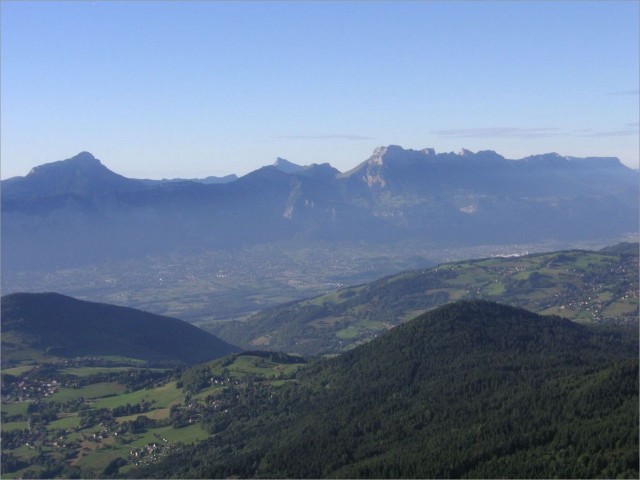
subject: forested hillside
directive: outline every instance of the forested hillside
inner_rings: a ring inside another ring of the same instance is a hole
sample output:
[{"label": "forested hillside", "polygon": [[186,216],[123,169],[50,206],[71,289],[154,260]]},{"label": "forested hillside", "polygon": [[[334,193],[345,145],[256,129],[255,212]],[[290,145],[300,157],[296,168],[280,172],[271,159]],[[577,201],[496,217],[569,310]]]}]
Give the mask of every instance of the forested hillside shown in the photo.
[{"label": "forested hillside", "polygon": [[214,435],[194,448],[187,448],[154,465],[128,472],[133,477],[163,477],[374,478],[555,478],[621,477],[638,478],[638,373],[637,342],[613,328],[583,326],[562,318],[541,316],[519,309],[481,301],[448,304],[401,326],[367,344],[332,359],[318,361],[297,373],[297,382],[286,382],[278,388],[252,383],[207,400],[212,406],[202,425]]},{"label": "forested hillside", "polygon": [[455,300],[480,298],[521,307],[543,314],[554,314],[580,322],[637,324],[638,302],[638,243],[625,243],[599,251],[572,250],[513,257],[497,257],[449,263],[427,269],[410,271],[380,279],[371,283],[345,288],[316,297],[264,310],[245,322],[221,323],[214,329],[215,333],[232,342],[247,348],[264,348],[313,355],[341,352],[365,342],[395,326],[436,307]]},{"label": "forested hillside", "polygon": [[82,301],[55,293],[30,294],[22,293],[2,296],[2,363],[6,366],[23,362],[30,363],[36,361],[50,362],[57,359],[87,356],[114,356],[149,361],[166,361],[196,363],[213,359],[240,350],[218,338],[183,321],[119,306]]}]

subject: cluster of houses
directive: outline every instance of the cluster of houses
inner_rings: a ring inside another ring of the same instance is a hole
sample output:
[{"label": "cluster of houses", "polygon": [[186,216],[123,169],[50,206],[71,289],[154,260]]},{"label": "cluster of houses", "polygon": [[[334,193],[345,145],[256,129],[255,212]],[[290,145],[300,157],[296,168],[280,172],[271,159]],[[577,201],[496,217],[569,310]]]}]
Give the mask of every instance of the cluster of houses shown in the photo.
[{"label": "cluster of houses", "polygon": [[21,379],[14,390],[12,388],[10,396],[6,396],[3,392],[4,399],[18,402],[49,397],[58,391],[62,386],[61,382],[57,380],[45,381],[34,379],[33,380],[28,377]]},{"label": "cluster of houses", "polygon": [[135,465],[139,465],[153,463],[157,462],[162,456],[165,456],[174,451],[178,448],[174,442],[170,442],[165,438],[160,438],[158,442],[149,443],[142,447],[131,449],[129,453],[129,461]]}]

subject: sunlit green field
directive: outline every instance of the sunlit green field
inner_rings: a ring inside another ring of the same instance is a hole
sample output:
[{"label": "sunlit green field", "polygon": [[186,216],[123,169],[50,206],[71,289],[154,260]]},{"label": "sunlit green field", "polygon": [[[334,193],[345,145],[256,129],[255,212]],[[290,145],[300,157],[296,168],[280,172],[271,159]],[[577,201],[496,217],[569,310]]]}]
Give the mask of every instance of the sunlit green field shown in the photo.
[{"label": "sunlit green field", "polygon": [[3,432],[4,431],[9,431],[27,429],[28,427],[28,422],[26,421],[17,421],[15,422],[3,422],[1,427]]},{"label": "sunlit green field", "polygon": [[93,404],[93,408],[113,408],[119,406],[123,406],[127,404],[135,404],[143,401],[152,402],[158,408],[164,408],[181,401],[183,397],[182,389],[176,388],[176,382],[170,382],[160,387],[152,389],[143,389],[132,392],[110,397],[100,399]]},{"label": "sunlit green field", "polygon": [[211,371],[220,374],[226,371],[231,378],[241,378],[250,374],[259,375],[267,379],[289,374],[300,368],[303,363],[291,363],[289,364],[272,361],[265,357],[249,355],[241,355],[237,356],[232,356],[233,361],[223,360],[217,360],[209,363]]},{"label": "sunlit green field", "polygon": [[50,397],[50,400],[61,402],[78,399],[80,398],[93,399],[117,395],[125,392],[126,388],[124,385],[112,382],[103,382],[89,385],[79,388],[65,388],[61,389]]},{"label": "sunlit green field", "polygon": [[60,370],[60,373],[67,375],[73,375],[79,377],[84,377],[96,374],[115,373],[131,370],[131,367],[71,367]]},{"label": "sunlit green field", "polygon": [[10,368],[3,369],[1,370],[2,374],[7,374],[17,376],[30,370],[36,367],[34,366],[36,365],[21,365],[21,366]]},{"label": "sunlit green field", "polygon": [[8,404],[3,403],[0,407],[0,411],[5,415],[9,416],[9,417],[21,415],[26,415],[30,402],[16,402]]}]

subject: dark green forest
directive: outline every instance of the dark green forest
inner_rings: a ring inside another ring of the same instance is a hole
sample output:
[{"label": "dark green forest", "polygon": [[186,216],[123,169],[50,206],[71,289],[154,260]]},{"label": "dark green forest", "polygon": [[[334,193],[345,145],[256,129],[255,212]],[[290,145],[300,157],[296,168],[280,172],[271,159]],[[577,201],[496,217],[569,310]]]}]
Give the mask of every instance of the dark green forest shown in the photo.
[{"label": "dark green forest", "polygon": [[133,478],[197,477],[335,478],[638,478],[638,337],[618,328],[580,325],[565,319],[537,315],[525,310],[482,301],[448,304],[423,315],[358,348],[331,359],[317,360],[296,372],[293,380],[277,385],[254,381],[228,387],[218,395],[207,399],[212,407],[202,419],[202,426],[212,435],[202,443],[184,448],[155,464],[126,472]]},{"label": "dark green forest", "polygon": [[83,301],[56,293],[16,293],[2,297],[2,362],[5,367],[25,361],[41,361],[50,362],[57,358],[61,359],[82,356],[116,356],[148,361],[182,362],[192,364],[206,361],[241,350],[236,347],[184,321],[120,306]]}]

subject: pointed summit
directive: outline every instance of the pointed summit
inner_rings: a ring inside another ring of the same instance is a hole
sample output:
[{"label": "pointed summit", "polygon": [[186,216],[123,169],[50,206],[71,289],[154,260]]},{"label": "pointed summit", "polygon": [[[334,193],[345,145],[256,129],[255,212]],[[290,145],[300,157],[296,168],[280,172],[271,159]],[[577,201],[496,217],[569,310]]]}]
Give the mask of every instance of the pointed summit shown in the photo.
[{"label": "pointed summit", "polygon": [[93,156],[90,152],[84,151],[68,159],[45,164],[34,167],[26,177],[37,175],[48,174],[55,171],[62,171],[66,169],[79,169],[87,171],[99,167],[106,169],[98,159]]},{"label": "pointed summit", "polygon": [[85,161],[95,161],[99,162],[90,152],[86,151],[82,151],[68,160]]},{"label": "pointed summit", "polygon": [[70,162],[90,164],[101,164],[101,162],[89,152],[83,151],[66,161]]},{"label": "pointed summit", "polygon": [[473,152],[467,149],[463,148],[462,148],[460,152],[457,153],[457,155],[466,157],[473,156],[474,154]]},{"label": "pointed summit", "polygon": [[299,173],[305,169],[306,167],[293,163],[281,157],[277,157],[276,161],[273,165],[279,170],[283,172],[288,174],[295,173]]},{"label": "pointed summit", "polygon": [[83,151],[71,158],[41,165],[33,168],[27,176],[11,178],[9,183],[3,184],[3,197],[9,199],[45,197],[59,195],[91,195],[135,189],[144,187],[142,182],[124,177],[111,171],[89,152]]}]

